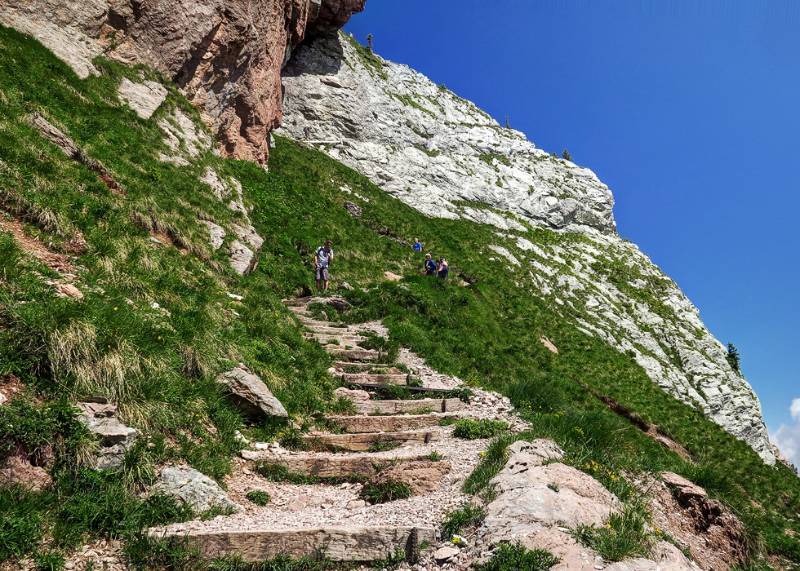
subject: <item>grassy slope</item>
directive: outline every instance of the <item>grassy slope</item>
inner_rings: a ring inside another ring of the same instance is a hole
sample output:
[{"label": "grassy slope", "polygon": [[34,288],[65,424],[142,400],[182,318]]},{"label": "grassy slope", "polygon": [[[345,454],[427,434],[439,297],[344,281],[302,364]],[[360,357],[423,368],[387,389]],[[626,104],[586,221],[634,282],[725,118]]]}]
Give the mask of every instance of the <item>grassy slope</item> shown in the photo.
[{"label": "grassy slope", "polygon": [[[0,528],[9,529],[33,512],[59,548],[74,545],[82,533],[132,537],[140,526],[187,516],[162,498],[149,503],[134,499],[131,492],[151,478],[154,464],[180,457],[218,479],[227,472],[241,420],[213,384],[215,374],[242,360],[262,376],[295,417],[303,417],[330,406],[331,379],[325,373],[328,361],[321,349],[305,341],[279,300],[311,286],[310,253],[325,237],[333,238],[337,255],[334,276],[371,291],[349,293],[356,307],[347,319],[384,318],[396,340],[414,349],[440,369],[510,395],[534,424],[533,436],[552,436],[568,451],[568,458],[623,494],[618,475],[624,470],[673,470],[689,476],[729,503],[744,518],[755,541],[800,565],[800,545],[783,531],[800,528],[800,484],[787,468],[766,468],[749,448],[700,415],[661,392],[630,358],[579,332],[553,308],[513,282],[515,277],[484,261],[483,245],[498,242],[491,228],[462,221],[430,220],[388,196],[355,172],[313,150],[279,139],[267,173],[253,164],[219,159],[209,153],[189,168],[159,163],[157,151],[165,151],[155,120],[142,121],[115,99],[115,85],[121,75],[139,72],[102,62],[103,76],[80,81],[40,45],[5,29],[0,32],[0,207],[24,213],[31,232],[58,246],[80,230],[87,242],[78,284],[87,296],[82,303],[56,298],[36,273],[49,273],[18,251],[9,237],[0,234],[0,373],[20,376],[39,400],[50,403],[100,392],[119,400],[124,418],[144,431],[151,446],[139,446],[122,472],[99,478],[76,466],[86,442],[62,405],[36,405],[44,421],[23,430],[0,421],[0,439],[12,437],[32,449],[58,432],[71,436],[59,450],[56,489],[40,496],[0,490]],[[208,164],[240,180],[254,209],[251,216],[265,243],[256,272],[242,279],[232,274],[221,254],[208,251],[198,213],[225,222],[233,217],[198,179]],[[62,126],[90,155],[104,163],[128,194],[114,197],[92,173],[68,159],[26,124],[24,117],[36,110]],[[608,411],[574,381],[587,383],[662,427],[699,459],[697,467],[687,464]],[[459,270],[479,280],[470,288],[439,284],[414,275],[421,262],[408,248],[381,234],[387,231],[408,241],[416,235]],[[157,220],[190,247],[191,255],[150,243],[147,232],[133,221],[138,216]],[[350,217],[342,205],[353,198],[339,189],[344,184],[368,199],[361,220]],[[469,485],[476,492],[503,459],[499,445]],[[526,237],[537,243],[556,240],[569,244],[573,237],[532,229]],[[33,548],[22,541],[0,541],[0,559]],[[385,270],[410,276],[401,285],[380,282]],[[543,333],[562,351],[556,357],[538,343]],[[191,111],[174,91],[168,102]],[[228,290],[245,296],[241,305],[230,300]],[[155,301],[170,312],[169,316],[149,307]],[[36,539],[40,527],[20,534]],[[250,429],[268,436],[275,427]]]}]

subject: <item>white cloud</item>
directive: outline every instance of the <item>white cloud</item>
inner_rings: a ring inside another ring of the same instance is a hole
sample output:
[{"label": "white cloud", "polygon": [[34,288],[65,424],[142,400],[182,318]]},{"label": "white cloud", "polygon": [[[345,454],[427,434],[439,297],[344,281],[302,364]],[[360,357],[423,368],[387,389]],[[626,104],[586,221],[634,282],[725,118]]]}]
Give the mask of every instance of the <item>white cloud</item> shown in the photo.
[{"label": "white cloud", "polygon": [[800,421],[800,398],[797,398],[792,401],[790,408],[791,415],[793,419]]},{"label": "white cloud", "polygon": [[782,453],[790,462],[796,466],[800,466],[800,398],[796,398],[791,402],[790,411],[792,418],[794,422],[788,425],[783,424],[779,428],[772,436],[772,440]]}]

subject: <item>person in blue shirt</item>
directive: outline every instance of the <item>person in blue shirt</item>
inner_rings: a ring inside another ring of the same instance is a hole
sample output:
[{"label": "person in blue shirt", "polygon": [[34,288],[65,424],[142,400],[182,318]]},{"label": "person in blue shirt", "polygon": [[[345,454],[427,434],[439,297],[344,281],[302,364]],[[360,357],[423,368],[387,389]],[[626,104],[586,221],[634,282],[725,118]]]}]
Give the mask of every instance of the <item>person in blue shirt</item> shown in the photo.
[{"label": "person in blue shirt", "polygon": [[437,266],[432,257],[430,253],[427,253],[425,259],[424,270],[424,274],[428,276],[432,276],[436,275]]},{"label": "person in blue shirt", "polygon": [[415,238],[415,240],[413,246],[413,250],[416,252],[422,252],[424,247],[422,243],[420,242],[418,238]]}]

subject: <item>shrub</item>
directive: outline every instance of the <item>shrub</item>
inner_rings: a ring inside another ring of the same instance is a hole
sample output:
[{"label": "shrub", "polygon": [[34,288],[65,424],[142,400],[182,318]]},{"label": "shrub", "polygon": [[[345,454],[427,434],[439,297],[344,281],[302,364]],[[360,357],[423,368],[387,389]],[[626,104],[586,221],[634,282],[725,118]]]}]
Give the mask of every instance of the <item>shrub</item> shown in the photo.
[{"label": "shrub", "polygon": [[558,563],[559,559],[547,551],[539,549],[535,550],[531,550],[527,549],[517,542],[516,544],[502,544],[495,552],[490,560],[486,563],[475,567],[476,571],[517,571],[521,570],[532,571],[546,571]]},{"label": "shrub", "polygon": [[36,566],[37,571],[59,571],[63,569],[65,563],[64,558],[60,553],[48,551],[37,554],[34,558],[34,562]]},{"label": "shrub", "polygon": [[453,432],[453,436],[460,438],[471,440],[495,437],[508,429],[508,424],[502,421],[487,419],[461,419],[455,423],[455,428]]},{"label": "shrub", "polygon": [[468,503],[449,513],[442,524],[442,537],[448,539],[462,530],[467,527],[475,526],[482,522],[486,515],[485,511],[482,507],[473,505]]},{"label": "shrub", "polygon": [[409,485],[406,483],[393,480],[387,480],[380,482],[370,482],[365,484],[361,489],[360,497],[371,504],[376,504],[385,503],[400,499],[406,499],[412,495],[412,491]]},{"label": "shrub", "polygon": [[270,495],[266,491],[260,490],[254,490],[247,493],[246,498],[251,502],[259,506],[264,506],[268,504],[270,500]]}]

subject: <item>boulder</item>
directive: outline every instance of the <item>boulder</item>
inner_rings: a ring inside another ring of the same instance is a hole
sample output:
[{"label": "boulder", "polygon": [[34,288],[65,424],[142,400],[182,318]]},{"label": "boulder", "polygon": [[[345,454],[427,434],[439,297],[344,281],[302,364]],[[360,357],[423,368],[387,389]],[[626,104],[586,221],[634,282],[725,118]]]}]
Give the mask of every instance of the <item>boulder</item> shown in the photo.
[{"label": "boulder", "polygon": [[268,417],[276,417],[287,418],[288,414],[282,404],[271,392],[259,377],[247,369],[244,365],[240,365],[222,374],[217,378],[217,382],[226,386],[233,400],[243,413],[252,419],[256,420]]},{"label": "boulder", "polygon": [[233,512],[238,512],[242,507],[230,500],[228,496],[216,482],[193,468],[186,466],[167,466],[162,469],[156,482],[150,491],[169,496],[178,500],[191,508],[194,512],[199,514],[214,509]]},{"label": "boulder", "polygon": [[37,466],[33,466],[25,456],[21,455],[12,455],[5,459],[0,466],[0,487],[5,487],[17,485],[27,490],[36,492],[44,490],[52,485],[52,479],[46,470]]},{"label": "boulder", "polygon": [[92,466],[97,469],[117,468],[121,465],[125,455],[135,442],[138,435],[138,430],[125,425],[116,418],[117,406],[99,397],[96,401],[83,402],[76,404],[80,412],[78,419],[99,439],[99,447]]},{"label": "boulder", "polygon": [[618,499],[591,476],[559,462],[544,464],[549,461],[559,459],[563,453],[554,442],[547,440],[537,440],[532,442],[519,441],[509,446],[509,459],[503,469],[492,479],[491,484],[497,492],[496,498],[486,507],[487,515],[482,526],[484,541],[490,546],[503,541],[516,541],[535,537],[546,528],[565,527],[575,528],[579,525],[602,525],[620,506]]}]

